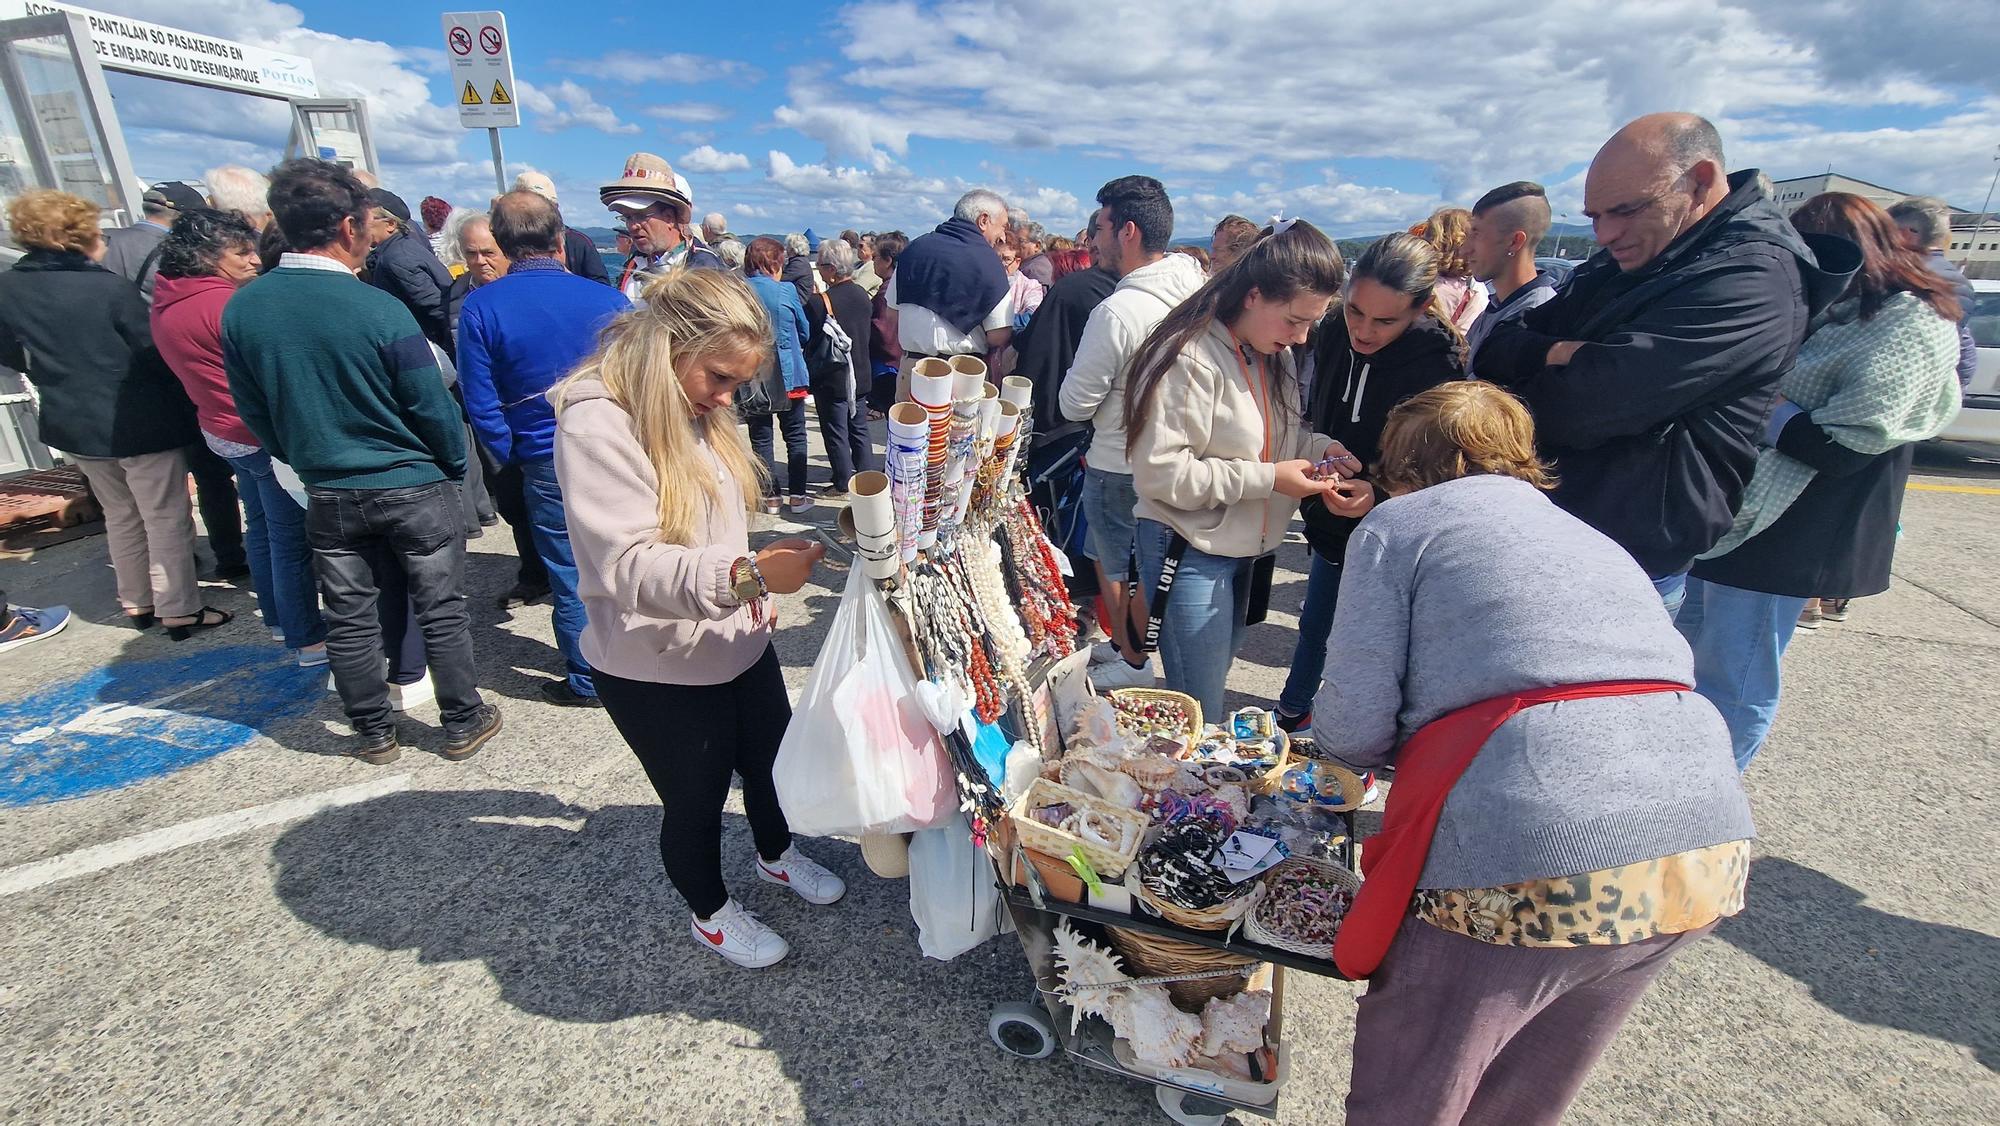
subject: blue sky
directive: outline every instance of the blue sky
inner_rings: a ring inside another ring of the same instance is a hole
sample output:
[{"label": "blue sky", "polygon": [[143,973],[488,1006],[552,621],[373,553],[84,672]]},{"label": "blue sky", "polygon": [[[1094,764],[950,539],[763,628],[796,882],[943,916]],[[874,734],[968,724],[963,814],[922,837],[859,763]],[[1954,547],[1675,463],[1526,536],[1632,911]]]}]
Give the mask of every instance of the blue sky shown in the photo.
[{"label": "blue sky", "polygon": [[[1075,230],[1103,180],[1135,171],[1158,175],[1175,195],[1180,236],[1202,235],[1221,214],[1301,214],[1342,235],[1383,231],[1516,178],[1545,182],[1559,211],[1579,209],[1582,172],[1596,146],[1624,119],[1654,109],[1694,109],[1719,122],[1733,167],[1760,165],[1777,178],[1835,169],[1977,208],[1992,174],[2000,117],[1994,76],[2000,33],[1941,0],[1645,0],[1634,2],[1437,0],[1416,19],[1409,8],[1285,0],[1218,5],[1211,0],[984,0],[583,5],[539,0],[506,5],[525,124],[504,134],[510,174],[532,166],[555,177],[572,223],[603,223],[593,192],[635,149],[660,153],[694,183],[698,211],[721,210],[736,230],[924,229],[967,187],[993,186],[1054,230]],[[485,136],[457,127],[436,6],[378,0],[281,4],[266,0],[98,0],[95,7],[312,56],[325,93],[369,98],[388,185],[413,201],[427,194],[477,205],[492,188]],[[283,120],[253,101],[120,77],[112,83],[142,176],[190,177],[225,159],[266,165],[280,154]]]}]

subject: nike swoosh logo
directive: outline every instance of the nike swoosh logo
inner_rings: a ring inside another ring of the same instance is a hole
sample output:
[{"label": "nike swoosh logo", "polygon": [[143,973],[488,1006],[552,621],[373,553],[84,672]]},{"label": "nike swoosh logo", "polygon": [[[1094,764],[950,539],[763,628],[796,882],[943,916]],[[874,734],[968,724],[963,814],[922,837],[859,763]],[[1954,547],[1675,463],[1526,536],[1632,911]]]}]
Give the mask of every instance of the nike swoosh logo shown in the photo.
[{"label": "nike swoosh logo", "polygon": [[767,866],[763,866],[760,861],[760,865],[765,873],[775,879],[789,884],[791,880],[788,872],[779,872],[771,869]]},{"label": "nike swoosh logo", "polygon": [[725,940],[722,931],[711,932],[702,928],[696,923],[696,931],[705,939],[713,945],[718,946],[722,946]]}]

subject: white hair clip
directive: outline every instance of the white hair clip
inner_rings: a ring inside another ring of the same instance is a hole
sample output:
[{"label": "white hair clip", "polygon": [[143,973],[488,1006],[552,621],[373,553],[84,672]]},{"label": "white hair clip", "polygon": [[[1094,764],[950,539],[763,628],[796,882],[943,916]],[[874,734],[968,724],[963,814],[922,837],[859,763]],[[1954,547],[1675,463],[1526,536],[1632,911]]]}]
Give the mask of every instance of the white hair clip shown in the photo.
[{"label": "white hair clip", "polygon": [[1283,234],[1299,221],[1297,217],[1285,218],[1280,214],[1272,216],[1272,232],[1274,236]]}]

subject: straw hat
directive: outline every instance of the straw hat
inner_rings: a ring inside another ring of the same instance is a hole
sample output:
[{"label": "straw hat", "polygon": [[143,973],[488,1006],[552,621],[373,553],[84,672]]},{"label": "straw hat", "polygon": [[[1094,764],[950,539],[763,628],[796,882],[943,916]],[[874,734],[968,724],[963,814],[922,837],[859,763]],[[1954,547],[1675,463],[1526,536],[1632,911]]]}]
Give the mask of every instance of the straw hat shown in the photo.
[{"label": "straw hat", "polygon": [[905,878],[909,875],[908,837],[903,834],[877,834],[860,837],[860,849],[865,863],[874,874],[885,879]]},{"label": "straw hat", "polygon": [[664,201],[691,209],[693,205],[687,182],[676,174],[664,158],[651,153],[639,152],[627,157],[621,178],[603,186],[600,190],[600,199],[607,208],[617,205],[645,206]]}]

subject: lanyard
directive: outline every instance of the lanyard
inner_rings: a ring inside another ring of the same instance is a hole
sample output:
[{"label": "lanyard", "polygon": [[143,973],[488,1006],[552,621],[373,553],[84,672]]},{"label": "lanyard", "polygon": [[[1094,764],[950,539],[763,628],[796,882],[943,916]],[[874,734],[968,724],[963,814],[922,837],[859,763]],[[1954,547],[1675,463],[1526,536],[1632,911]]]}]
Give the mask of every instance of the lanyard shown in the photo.
[{"label": "lanyard", "polygon": [[[1242,374],[1260,413],[1263,435],[1260,461],[1271,462],[1272,420],[1269,404],[1269,378],[1264,356],[1258,352],[1256,363],[1256,378],[1252,378],[1250,364],[1243,356],[1243,345],[1231,333],[1234,354]],[[1268,532],[1270,501],[1267,496],[1264,503],[1262,522],[1260,528],[1260,549]]]}]

